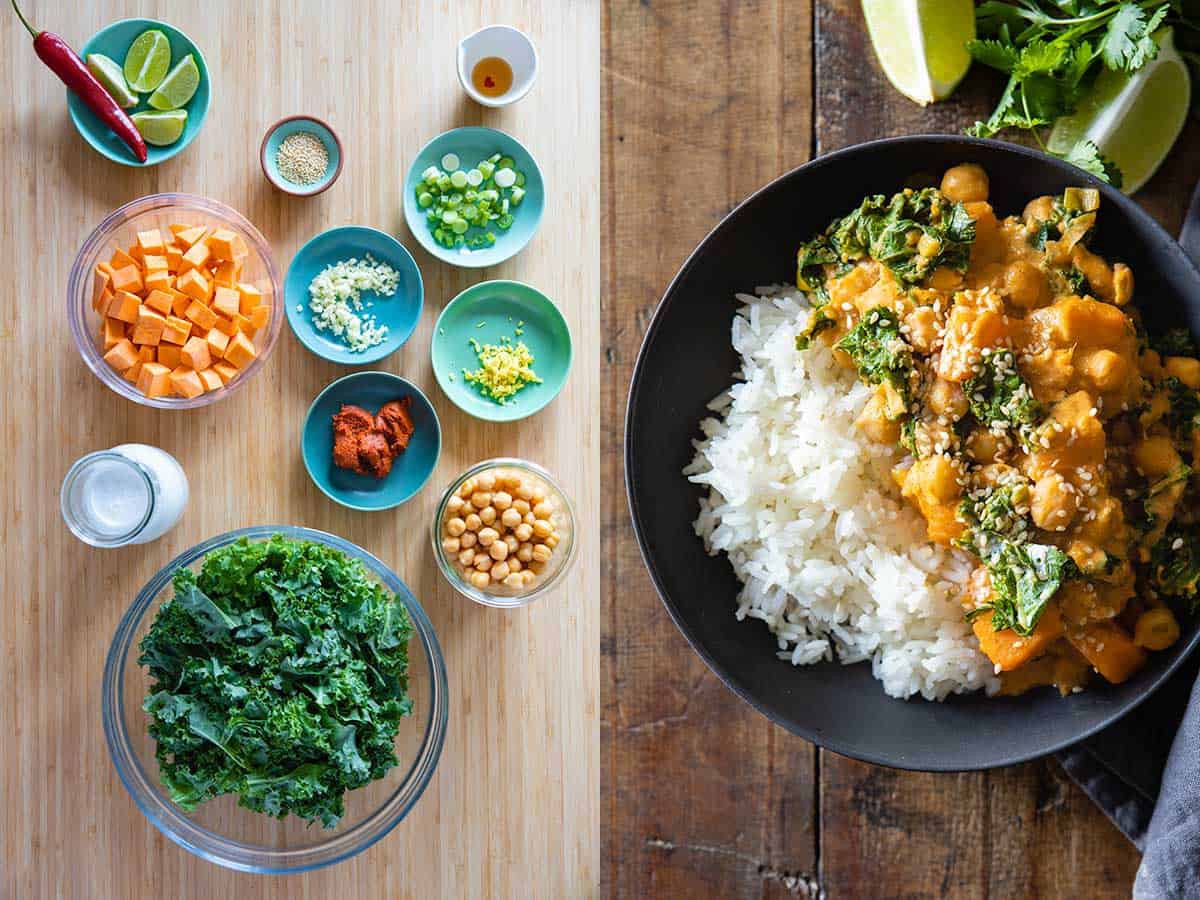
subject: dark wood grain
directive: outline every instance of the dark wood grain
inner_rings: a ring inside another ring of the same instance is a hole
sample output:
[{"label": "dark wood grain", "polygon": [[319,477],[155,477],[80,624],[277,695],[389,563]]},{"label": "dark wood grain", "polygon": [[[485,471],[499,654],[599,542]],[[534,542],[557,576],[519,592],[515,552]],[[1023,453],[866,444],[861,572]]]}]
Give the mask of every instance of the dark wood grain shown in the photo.
[{"label": "dark wood grain", "polygon": [[[974,69],[950,101],[922,109],[893,90],[877,67],[856,0],[726,2],[673,0],[609,0],[604,15],[603,136],[602,401],[606,426],[604,437],[602,716],[602,884],[604,895],[620,897],[989,897],[1127,897],[1139,855],[1052,760],[977,774],[929,775],[890,771],[820,751],[771,724],[727,692],[690,650],[658,603],[635,546],[623,494],[622,421],[633,361],[653,308],[679,264],[723,214],[750,191],[815,154],[886,135],[958,131],[989,112],[1001,86],[989,71]],[[1172,231],[1177,231],[1200,164],[1200,127],[1191,121],[1172,156],[1138,198]]]}]

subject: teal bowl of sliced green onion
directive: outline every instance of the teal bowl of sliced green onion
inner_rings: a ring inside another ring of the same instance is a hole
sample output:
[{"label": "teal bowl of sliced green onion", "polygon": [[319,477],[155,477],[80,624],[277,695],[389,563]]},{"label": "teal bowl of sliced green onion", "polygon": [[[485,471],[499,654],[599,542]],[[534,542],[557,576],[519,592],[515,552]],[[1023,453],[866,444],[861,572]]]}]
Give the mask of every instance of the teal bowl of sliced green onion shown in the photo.
[{"label": "teal bowl of sliced green onion", "polygon": [[507,134],[490,128],[470,126],[453,129],[434,138],[418,153],[408,171],[404,193],[404,215],[411,233],[427,252],[452,266],[480,268],[499,264],[523,250],[539,227],[545,202],[543,177],[535,159],[518,140]]}]

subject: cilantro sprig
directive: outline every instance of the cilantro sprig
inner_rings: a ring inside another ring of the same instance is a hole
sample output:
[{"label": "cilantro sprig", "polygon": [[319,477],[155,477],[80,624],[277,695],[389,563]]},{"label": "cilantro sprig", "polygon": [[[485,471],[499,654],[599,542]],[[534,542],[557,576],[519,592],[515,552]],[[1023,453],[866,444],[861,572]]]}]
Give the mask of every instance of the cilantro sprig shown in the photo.
[{"label": "cilantro sprig", "polygon": [[[1155,58],[1159,49],[1154,33],[1165,24],[1182,25],[1193,31],[1200,27],[1200,20],[1187,14],[1178,0],[1142,0],[1133,3],[1116,0],[988,0],[976,8],[978,38],[967,45],[974,59],[1009,76],[998,105],[986,121],[976,122],[967,132],[978,137],[993,137],[1009,128],[1031,131],[1045,151],[1038,129],[1053,124],[1057,118],[1074,113],[1079,102],[1103,68],[1133,73]],[[1070,163],[1120,188],[1123,174],[1090,140],[1082,139],[1060,156]]]}]

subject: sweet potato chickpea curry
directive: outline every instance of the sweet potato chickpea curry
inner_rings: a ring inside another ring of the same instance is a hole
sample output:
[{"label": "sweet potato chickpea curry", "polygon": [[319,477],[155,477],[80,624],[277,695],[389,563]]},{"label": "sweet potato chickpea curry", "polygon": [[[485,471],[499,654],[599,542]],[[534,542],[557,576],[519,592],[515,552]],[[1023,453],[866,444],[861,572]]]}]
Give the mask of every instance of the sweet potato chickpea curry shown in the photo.
[{"label": "sweet potato chickpea curry", "polygon": [[1008,694],[1051,683],[1064,694],[1082,688],[1093,669],[1113,684],[1123,682],[1143,666],[1148,651],[1167,649],[1181,634],[1171,603],[1195,600],[1200,566],[1194,469],[1200,449],[1200,360],[1185,329],[1148,339],[1134,304],[1134,273],[1122,262],[1109,262],[1089,249],[1099,210],[1099,191],[1075,188],[1029,201],[1021,215],[999,219],[989,201],[989,178],[980,166],[965,163],[946,170],[939,187],[872,196],[799,250],[797,283],[814,309],[797,347],[823,340],[874,389],[856,424],[871,440],[900,445],[907,453],[893,473],[903,495],[924,515],[930,540],[962,548],[979,559],[963,594],[965,614]]}]

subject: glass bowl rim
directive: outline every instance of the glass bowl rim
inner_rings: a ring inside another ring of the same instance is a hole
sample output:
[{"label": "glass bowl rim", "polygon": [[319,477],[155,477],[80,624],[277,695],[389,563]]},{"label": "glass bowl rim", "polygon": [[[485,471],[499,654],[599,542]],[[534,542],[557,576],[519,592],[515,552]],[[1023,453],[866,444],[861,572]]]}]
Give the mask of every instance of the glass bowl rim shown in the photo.
[{"label": "glass bowl rim", "polygon": [[[558,481],[542,466],[524,459],[513,457],[495,457],[473,464],[450,481],[437,505],[430,532],[433,552],[440,572],[450,585],[460,594],[482,605],[502,609],[512,609],[524,606],[556,587],[573,565],[577,552],[577,518],[573,501]],[[527,594],[521,594],[511,597],[488,594],[463,581],[448,560],[441,546],[441,523],[449,498],[463,481],[489,468],[512,467],[526,470],[544,480],[562,499],[571,524],[570,543],[566,551],[566,557],[557,571]]]},{"label": "glass bowl rim", "polygon": [[[206,406],[225,398],[239,389],[260,370],[273,351],[281,334],[284,314],[279,275],[269,244],[260,231],[241,213],[220,201],[194,194],[175,192],[161,192],[143,196],[123,204],[106,216],[87,236],[76,255],[70,271],[67,290],[67,316],[74,343],[87,368],[108,388],[123,398],[143,406],[164,409],[188,409]],[[147,398],[103,360],[103,355],[85,326],[87,315],[86,287],[92,273],[86,261],[97,255],[104,244],[118,228],[139,215],[172,208],[197,210],[225,221],[238,229],[250,242],[267,271],[273,294],[266,342],[251,365],[229,384],[189,399],[155,397]]]},{"label": "glass bowl rim", "polygon": [[[448,723],[448,683],[444,657],[429,617],[405,583],[373,554],[336,535],[300,526],[267,525],[243,528],[219,534],[177,555],[149,580],[120,620],[105,661],[102,689],[102,717],[106,743],[114,768],[136,806],[156,828],[180,846],[206,860],[239,871],[275,874],[303,872],[331,865],[362,852],[392,831],[420,799],[432,778],[443,750]],[[424,739],[402,782],[384,804],[359,823],[321,843],[298,849],[274,850],[228,838],[192,822],[174,805],[160,796],[132,748],[123,713],[125,663],[140,623],[177,568],[190,564],[218,548],[242,538],[267,539],[276,534],[318,542],[362,561],[369,571],[404,602],[427,659],[430,687]]]}]

